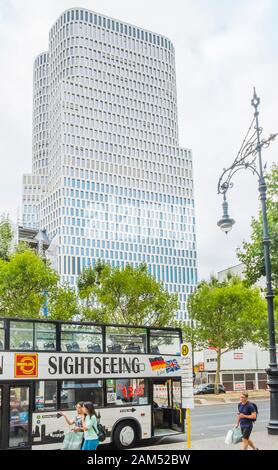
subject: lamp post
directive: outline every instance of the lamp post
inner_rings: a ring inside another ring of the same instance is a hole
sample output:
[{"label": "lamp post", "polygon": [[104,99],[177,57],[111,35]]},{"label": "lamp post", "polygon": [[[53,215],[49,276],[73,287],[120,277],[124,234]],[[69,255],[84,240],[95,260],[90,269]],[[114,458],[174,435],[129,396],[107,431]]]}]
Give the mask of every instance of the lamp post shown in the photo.
[{"label": "lamp post", "polygon": [[[224,169],[218,183],[218,193],[223,194],[223,215],[217,224],[226,234],[231,230],[235,221],[228,216],[228,204],[226,198],[226,192],[234,185],[231,181],[234,174],[241,169],[249,169],[258,176],[259,186],[259,195],[261,202],[263,226],[263,235],[262,240],[264,248],[264,260],[267,290],[266,297],[267,301],[268,313],[269,347],[269,355],[270,359],[269,366],[266,370],[267,374],[267,383],[269,387],[270,395],[270,419],[267,427],[269,434],[278,434],[278,372],[276,350],[273,300],[274,296],[271,279],[270,246],[266,206],[266,192],[267,188],[264,176],[264,172],[262,162],[262,148],[267,148],[278,134],[271,134],[268,139],[261,139],[262,128],[260,127],[258,118],[259,114],[258,109],[260,102],[260,98],[258,97],[254,88],[253,97],[250,104],[254,107],[254,116],[250,126],[237,155],[233,163],[228,169]],[[258,156],[258,169],[255,163]]]}]

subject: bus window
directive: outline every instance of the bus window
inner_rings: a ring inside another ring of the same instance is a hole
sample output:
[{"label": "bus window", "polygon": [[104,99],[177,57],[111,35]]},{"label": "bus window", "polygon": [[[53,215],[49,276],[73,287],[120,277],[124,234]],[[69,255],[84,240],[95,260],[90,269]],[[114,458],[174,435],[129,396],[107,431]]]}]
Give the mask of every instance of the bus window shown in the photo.
[{"label": "bus window", "polygon": [[83,380],[85,381],[77,380],[63,381],[61,387],[61,406],[62,410],[73,410],[77,402],[81,401],[85,402],[90,401],[97,407],[103,406],[103,380],[97,380],[91,379],[89,380]]},{"label": "bus window", "polygon": [[179,332],[175,331],[167,330],[150,330],[150,350],[151,354],[174,355],[180,355],[180,339]]},{"label": "bus window", "polygon": [[37,381],[35,389],[35,407],[36,411],[49,411],[57,409],[57,381]]},{"label": "bus window", "polygon": [[98,353],[103,351],[102,332],[102,328],[97,326],[92,325],[68,324],[62,324],[61,339],[61,350],[69,352],[85,352]]},{"label": "bus window", "polygon": [[29,322],[11,321],[10,324],[10,349],[30,350],[34,349],[33,344],[33,323]]},{"label": "bus window", "polygon": [[121,406],[126,404],[133,405],[144,405],[148,404],[148,382],[144,379],[133,379],[124,378],[122,379],[107,379],[106,382],[107,393],[106,397],[108,406]]},{"label": "bus window", "polygon": [[147,352],[147,336],[146,329],[142,328],[116,327],[106,327],[106,337],[107,353],[112,353],[142,354]]},{"label": "bus window", "polygon": [[56,350],[56,328],[55,324],[47,323],[39,322],[41,323],[35,323],[35,349],[42,350]]},{"label": "bus window", "polygon": [[32,322],[10,321],[10,349],[31,350],[56,350],[56,328],[55,324],[44,322]]},{"label": "bus window", "polygon": [[5,345],[5,334],[4,325],[4,321],[0,321],[0,350],[3,350]]},{"label": "bus window", "polygon": [[29,419],[30,421],[29,412],[29,386],[19,386],[17,387],[10,387],[10,408],[9,431],[9,447],[23,447],[29,443]]}]

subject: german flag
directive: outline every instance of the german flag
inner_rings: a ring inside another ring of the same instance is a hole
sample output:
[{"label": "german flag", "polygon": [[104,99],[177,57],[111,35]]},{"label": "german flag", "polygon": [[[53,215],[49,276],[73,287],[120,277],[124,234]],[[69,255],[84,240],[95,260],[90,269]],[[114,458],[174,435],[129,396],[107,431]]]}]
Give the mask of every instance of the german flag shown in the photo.
[{"label": "german flag", "polygon": [[161,357],[157,357],[150,359],[149,359],[152,370],[155,371],[166,368],[166,363],[164,359],[160,356]]}]

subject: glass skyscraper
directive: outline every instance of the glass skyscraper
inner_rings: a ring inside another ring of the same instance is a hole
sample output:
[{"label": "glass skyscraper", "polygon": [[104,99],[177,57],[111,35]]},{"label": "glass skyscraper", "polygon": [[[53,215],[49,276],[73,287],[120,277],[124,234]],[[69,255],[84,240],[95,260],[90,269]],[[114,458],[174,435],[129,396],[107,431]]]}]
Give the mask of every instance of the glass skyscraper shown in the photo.
[{"label": "glass skyscraper", "polygon": [[82,269],[93,264],[100,258],[107,261],[113,266],[135,265],[146,262],[152,275],[165,284],[168,290],[179,294],[180,306],[178,318],[186,319],[186,298],[196,285],[197,279],[192,159],[191,150],[179,147],[174,46],[165,36],[83,9],[70,9],[61,14],[51,29],[49,35],[49,51],[41,54],[36,58],[34,67],[33,146],[33,175],[24,175],[23,204],[23,223],[28,226],[44,228],[57,247],[57,266],[62,281],[74,285]]}]

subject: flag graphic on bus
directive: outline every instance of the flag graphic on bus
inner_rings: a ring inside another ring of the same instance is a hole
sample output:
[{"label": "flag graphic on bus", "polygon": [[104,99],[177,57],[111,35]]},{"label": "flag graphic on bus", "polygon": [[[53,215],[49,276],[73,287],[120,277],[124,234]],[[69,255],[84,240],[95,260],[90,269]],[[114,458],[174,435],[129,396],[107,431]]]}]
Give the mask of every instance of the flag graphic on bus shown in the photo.
[{"label": "flag graphic on bus", "polygon": [[152,371],[156,371],[164,369],[166,369],[166,362],[161,356],[159,357],[151,358],[149,359],[152,370]]},{"label": "flag graphic on bus", "polygon": [[152,370],[152,371],[157,372],[161,372],[163,371],[167,373],[172,373],[181,370],[181,368],[177,360],[177,359],[166,360],[164,359],[160,356],[161,357],[149,358],[149,359]]},{"label": "flag graphic on bus", "polygon": [[167,360],[166,363],[166,373],[170,373],[175,372],[181,369],[180,365],[178,364],[177,359],[173,359],[171,360]]}]

